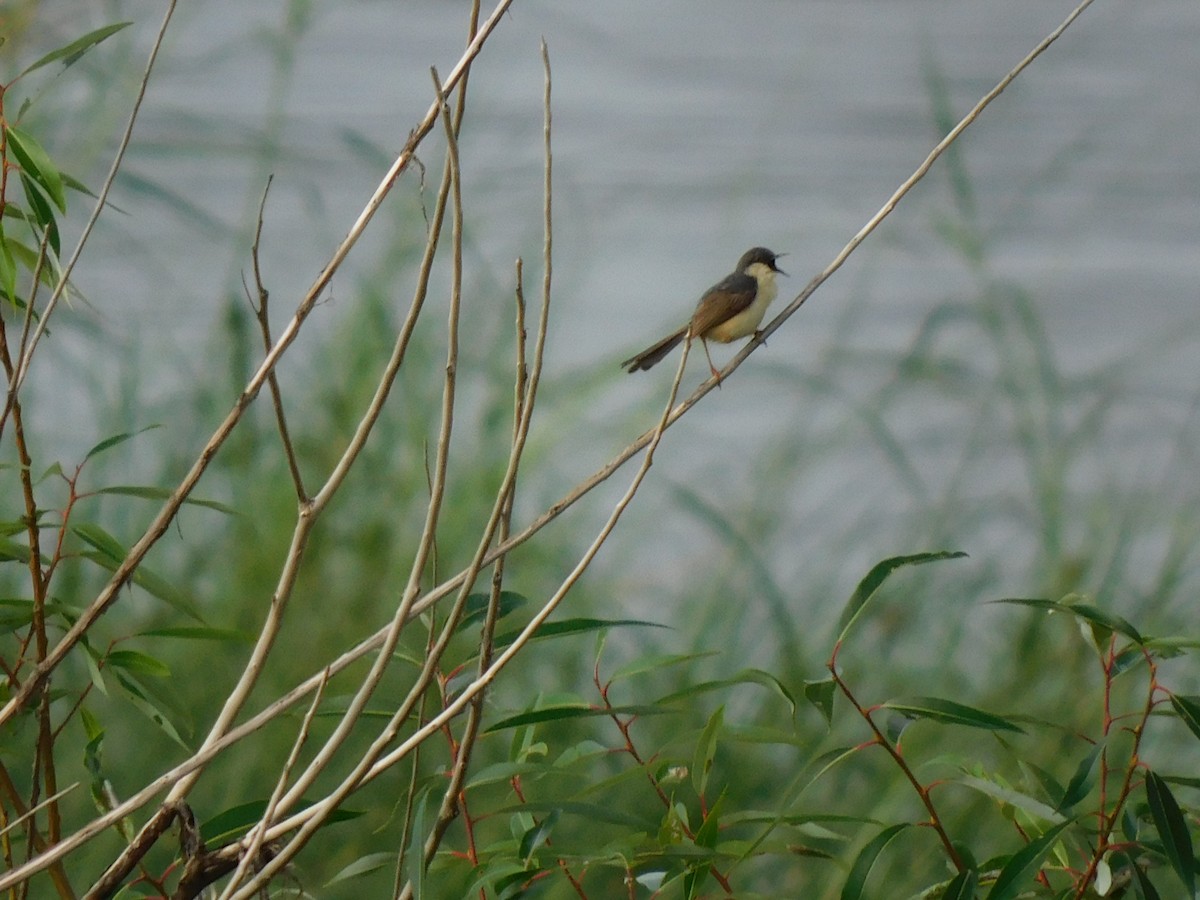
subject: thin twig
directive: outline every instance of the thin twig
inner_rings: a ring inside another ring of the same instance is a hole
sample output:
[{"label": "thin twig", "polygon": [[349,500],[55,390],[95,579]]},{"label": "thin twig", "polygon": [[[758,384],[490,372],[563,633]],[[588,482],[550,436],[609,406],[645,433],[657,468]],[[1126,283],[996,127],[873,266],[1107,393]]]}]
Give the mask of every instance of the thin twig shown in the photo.
[{"label": "thin twig", "polygon": [[[435,69],[430,69],[445,127],[453,209],[452,229],[454,257],[448,325],[447,350],[440,427],[436,451],[433,487],[421,540],[420,560],[412,568],[407,589],[394,617],[388,636],[331,736],[280,803],[285,809],[296,803],[332,758],[334,752],[348,736],[387,670],[407,619],[406,608],[416,596],[426,554],[434,541],[445,491],[456,398],[462,275],[462,228],[461,177],[457,142],[444,89]],[[273,857],[233,897],[239,900],[250,897],[259,890],[297,854],[327,818],[354,789],[373,756],[381,753],[390,739],[381,735],[340,785],[325,798],[309,807],[302,826]],[[429,653],[421,674],[402,706],[404,720],[424,692],[444,645]],[[454,627],[448,620],[446,630]]]},{"label": "thin twig", "polygon": [[[254,239],[251,248],[252,268],[256,287],[257,303],[250,301],[259,325],[265,352],[269,353],[273,344],[268,313],[269,293],[263,281],[259,254],[264,223],[265,206],[273,177],[269,174],[259,206]],[[276,417],[277,425],[298,500],[302,506],[308,499],[287,423],[276,370],[272,370],[267,378]],[[249,295],[243,276],[243,286]]]},{"label": "thin twig", "polygon": [[298,761],[300,752],[307,741],[316,714],[328,682],[328,672],[326,672],[326,679],[315,693],[302,722],[289,754],[263,813],[248,835],[249,841],[236,869],[217,900],[228,900],[249,869],[258,859],[267,825],[275,816],[278,803],[283,794],[291,772]]}]

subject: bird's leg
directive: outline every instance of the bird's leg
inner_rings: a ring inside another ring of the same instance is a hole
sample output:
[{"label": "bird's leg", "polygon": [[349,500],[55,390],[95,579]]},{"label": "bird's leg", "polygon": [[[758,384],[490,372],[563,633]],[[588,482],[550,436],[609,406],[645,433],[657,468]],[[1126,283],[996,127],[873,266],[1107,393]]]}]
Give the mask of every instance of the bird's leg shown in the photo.
[{"label": "bird's leg", "polygon": [[717,381],[718,387],[720,387],[721,379],[720,373],[713,363],[709,351],[706,340],[702,337],[702,345],[704,349],[712,375]]},{"label": "bird's leg", "polygon": [[763,346],[766,346],[766,340],[764,336],[764,332],[760,329],[756,329],[754,333],[754,339]]}]

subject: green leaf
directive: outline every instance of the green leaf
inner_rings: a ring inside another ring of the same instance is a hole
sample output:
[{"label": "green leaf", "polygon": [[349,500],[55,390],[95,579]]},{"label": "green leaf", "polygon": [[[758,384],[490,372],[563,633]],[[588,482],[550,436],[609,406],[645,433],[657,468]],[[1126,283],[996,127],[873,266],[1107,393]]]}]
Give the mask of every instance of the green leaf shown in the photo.
[{"label": "green leaf", "polygon": [[0,561],[14,561],[23,563],[27,563],[31,557],[28,547],[10,540],[0,538]]},{"label": "green leaf", "polygon": [[[648,821],[620,810],[612,803],[595,804],[573,801],[551,800],[541,801],[529,800],[522,803],[491,810],[489,814],[500,815],[518,813],[527,814],[550,813],[556,810],[561,814],[576,816],[589,822],[605,822],[633,831],[645,829],[650,825]],[[545,772],[545,766],[530,767],[530,771]],[[644,780],[641,770],[631,770],[635,776]]]},{"label": "green leaf", "polygon": [[852,865],[841,893],[841,900],[858,900],[863,897],[867,879],[878,857],[890,842],[901,832],[911,826],[907,823],[898,823],[885,828],[862,849]]},{"label": "green leaf", "polygon": [[406,869],[414,900],[423,900],[425,896],[425,886],[426,868],[424,856],[424,844],[427,827],[426,821],[429,790],[423,790],[418,798],[410,825],[410,833],[405,862]]},{"label": "green leaf", "polygon": [[23,172],[43,188],[48,196],[63,213],[66,209],[66,203],[62,177],[49,155],[35,138],[26,132],[10,125],[6,131],[10,147],[22,168]]},{"label": "green leaf", "polygon": [[9,241],[5,234],[2,222],[0,222],[0,288],[11,303],[17,304],[16,287],[16,267]]},{"label": "green leaf", "polygon": [[64,60],[64,66],[70,66],[80,58],[87,51],[112,35],[130,26],[133,22],[121,22],[99,28],[79,38],[74,41],[47,54],[36,61],[21,72],[16,78],[21,77],[58,60]]},{"label": "green leaf", "polygon": [[150,629],[138,632],[138,636],[145,637],[160,637],[190,640],[208,640],[222,642],[246,644],[254,644],[255,636],[250,633],[238,630],[205,626],[178,626],[155,629]]},{"label": "green leaf", "polygon": [[1063,815],[1045,803],[1029,795],[973,775],[965,775],[957,779],[959,783],[974,789],[1003,803],[1018,808],[1032,816],[1050,822],[1059,823],[1066,820]]},{"label": "green leaf", "polygon": [[529,866],[532,858],[537,849],[547,842],[560,817],[559,809],[553,809],[549,814],[522,835],[519,848],[518,855],[525,865]]},{"label": "green leaf", "polygon": [[699,797],[704,797],[710,772],[714,761],[718,738],[723,726],[723,706],[719,706],[710,717],[695,748],[691,770],[691,777],[694,789]]},{"label": "green leaf", "polygon": [[[721,809],[725,796],[723,791],[717,801],[709,811],[695,836],[694,843],[696,847],[712,852],[717,846]],[[711,868],[709,857],[689,865],[683,880],[683,895],[688,900],[701,896],[700,890],[709,877]]]},{"label": "green leaf", "polygon": [[1159,894],[1140,865],[1131,859],[1130,864],[1138,887],[1144,900],[1162,900]]},{"label": "green leaf", "polygon": [[[136,498],[165,501],[171,497],[173,492],[165,488],[153,486],[122,485],[120,486],[109,486],[98,489],[92,493],[137,497]],[[238,510],[227,504],[212,500],[190,497],[184,500],[185,504],[193,505],[211,509],[231,515],[239,515]]]},{"label": "green leaf", "polygon": [[691,698],[711,691],[744,684],[755,684],[765,687],[784,699],[788,704],[794,716],[796,709],[795,698],[785,685],[775,676],[763,670],[754,668],[746,668],[727,678],[697,683],[679,691],[674,692],[658,699],[657,703],[664,704],[687,698]]},{"label": "green leaf", "polygon": [[[535,640],[596,631],[608,628],[629,626],[663,628],[670,627],[657,623],[643,620],[582,618],[571,619],[544,623],[537,631]],[[497,637],[495,642],[496,646],[505,646],[512,643],[521,633],[521,628]]]},{"label": "green leaf", "polygon": [[1098,759],[1105,745],[1102,741],[1095,744],[1085,758],[1081,760],[1056,807],[1057,811],[1067,811],[1087,796],[1095,782],[1095,772]]},{"label": "green leaf", "polygon": [[974,900],[978,883],[978,872],[974,869],[964,869],[949,882],[941,896],[941,900]]},{"label": "green leaf", "polygon": [[1188,695],[1172,694],[1170,698],[1172,706],[1178,716],[1197,738],[1200,738],[1200,697]]},{"label": "green leaf", "polygon": [[[21,172],[21,181],[37,226],[32,230],[36,233],[44,229],[50,253],[47,259],[57,259],[61,252],[59,233],[57,220],[49,202],[45,196],[45,189],[39,186],[39,183],[25,172]],[[24,264],[32,270],[37,264],[37,252],[30,253],[21,245],[15,242],[13,248],[15,256],[22,256]],[[41,277],[44,282],[46,273],[44,270]]]},{"label": "green leaf", "polygon": [[183,739],[175,725],[168,716],[148,695],[141,685],[134,679],[116,670],[116,681],[125,689],[126,697],[132,704],[136,708],[169,737],[177,743],[185,750],[190,753],[191,749]]},{"label": "green leaf", "polygon": [[709,651],[697,653],[642,656],[615,670],[609,678],[609,684],[642,674],[682,664],[696,660],[716,655],[720,651]]},{"label": "green leaf", "polygon": [[102,556],[112,562],[117,563],[123,560],[126,554],[125,547],[113,536],[100,526],[93,523],[81,523],[72,526],[72,531],[92,547],[99,551]]},{"label": "green leaf", "polygon": [[[474,593],[468,596],[463,616],[458,625],[456,631],[461,632],[465,630],[474,623],[484,621],[489,601],[489,593]],[[511,591],[501,591],[498,600],[497,620],[502,619],[519,608],[528,604],[528,599],[519,593]]]},{"label": "green leaf", "polygon": [[1103,611],[1092,605],[1084,603],[1067,603],[1038,598],[1003,598],[990,602],[999,604],[1016,605],[1053,612],[1059,612],[1074,616],[1090,625],[1097,626],[1122,634],[1141,646],[1147,642],[1133,625],[1121,617]]},{"label": "green leaf", "polygon": [[339,882],[363,876],[385,868],[393,867],[396,858],[394,852],[380,852],[367,855],[355,860],[346,866],[326,882],[325,886],[328,887]]},{"label": "green leaf", "polygon": [[171,673],[169,667],[165,664],[151,656],[132,650],[121,650],[117,649],[107,654],[105,661],[109,667],[121,669],[138,674],[148,675],[161,678],[169,678]]},{"label": "green leaf", "polygon": [[889,558],[875,565],[859,584],[844,608],[839,620],[837,644],[841,644],[867,604],[894,570],[904,567],[923,564],[936,561],[967,557],[965,553],[957,551],[941,551]]},{"label": "green leaf", "polygon": [[695,841],[697,845],[711,850],[716,848],[720,830],[721,812],[726,795],[723,791],[707,814],[700,828],[696,832]]},{"label": "green leaf", "polygon": [[657,706],[643,705],[631,705],[607,707],[595,707],[582,704],[553,706],[521,713],[504,719],[488,727],[484,733],[491,733],[515,727],[552,721],[609,716],[615,714],[644,716],[664,714],[666,711]]},{"label": "green leaf", "polygon": [[[200,832],[202,840],[209,846],[222,846],[242,836],[261,819],[267,808],[267,801],[263,799],[256,799],[229,808],[215,815],[201,825]],[[363,812],[339,809],[330,814],[326,824],[348,821],[360,817]],[[296,804],[299,809],[305,809],[311,805],[311,800],[303,799]]]},{"label": "green leaf", "polygon": [[1074,821],[1068,820],[1052,827],[1040,837],[1032,841],[1012,856],[1002,868],[987,896],[987,900],[1011,900],[1027,889],[1045,857],[1064,830]]},{"label": "green leaf", "polygon": [[920,697],[909,700],[898,700],[885,702],[882,707],[894,710],[912,718],[927,719],[947,724],[956,724],[996,731],[1024,733],[1023,729],[1006,719],[969,706],[945,699],[929,697]]},{"label": "green leaf", "polygon": [[1163,779],[1152,771],[1147,771],[1145,786],[1151,815],[1162,842],[1166,857],[1186,888],[1189,897],[1195,897],[1195,862],[1190,834],[1187,823],[1179,806]]},{"label": "green leaf", "polygon": [[134,432],[130,432],[114,435],[104,439],[91,448],[84,457],[84,462],[101,453],[135,437],[139,436],[147,431],[160,427],[157,425],[151,425]]},{"label": "green leaf", "polygon": [[803,690],[805,699],[820,711],[827,723],[827,727],[831,727],[836,686],[832,678],[815,681],[805,681]]}]

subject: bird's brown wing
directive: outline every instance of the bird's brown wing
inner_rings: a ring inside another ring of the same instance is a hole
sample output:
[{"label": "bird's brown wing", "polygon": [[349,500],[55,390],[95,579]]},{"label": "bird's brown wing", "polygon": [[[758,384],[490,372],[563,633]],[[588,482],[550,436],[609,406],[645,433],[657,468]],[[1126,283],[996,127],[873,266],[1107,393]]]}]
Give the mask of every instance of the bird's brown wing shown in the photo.
[{"label": "bird's brown wing", "polygon": [[740,272],[729,276],[708,290],[699,301],[691,321],[691,334],[700,336],[748,308],[752,303],[756,295],[758,286],[756,280],[751,276]]}]

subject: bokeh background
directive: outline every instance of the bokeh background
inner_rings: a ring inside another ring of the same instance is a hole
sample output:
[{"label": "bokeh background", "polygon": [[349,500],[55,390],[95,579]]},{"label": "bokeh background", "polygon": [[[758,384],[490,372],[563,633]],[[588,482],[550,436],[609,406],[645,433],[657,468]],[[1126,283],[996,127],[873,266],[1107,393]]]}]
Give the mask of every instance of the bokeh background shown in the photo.
[{"label": "bokeh background", "polygon": [[[1096,4],[990,108],[834,278],[727,382],[666,436],[652,477],[567,608],[662,621],[671,631],[614,635],[604,652],[619,662],[643,653],[718,650],[679,679],[763,666],[794,682],[820,676],[842,603],[871,564],[889,555],[963,549],[971,558],[914,572],[885,597],[844,661],[881,693],[953,693],[964,701],[1003,709],[1036,684],[1052,709],[1095,672],[1069,634],[983,600],[1080,592],[1153,634],[1193,628],[1197,581],[1200,364],[1200,54],[1200,7],[1187,0]],[[528,520],[651,424],[666,395],[672,367],[626,377],[616,363],[684,320],[697,296],[756,243],[787,254],[779,308],[834,256],[958,118],[1070,11],[1070,3],[804,2],[528,2],[517,2],[472,70],[463,141],[468,327],[464,359],[471,422],[460,442],[457,510],[484,509],[506,435],[514,259],[524,256],[530,297],[541,275],[542,37],[554,68],[554,295],[546,380],[516,519]],[[95,467],[96,481],[171,485],[227,409],[259,352],[242,286],[259,199],[273,174],[262,249],[264,275],[280,325],[327,259],[431,99],[429,65],[448,73],[463,45],[467,4],[428,0],[322,3],[214,1],[179,5],[111,202],[74,279],[81,296],[61,316],[30,378],[40,413],[29,425],[47,459],[70,464],[106,435],[160,425]],[[435,325],[370,453],[314,547],[291,627],[311,635],[312,659],[278,661],[281,685],[381,622],[404,566],[424,490],[422,435],[438,389],[440,352]],[[443,147],[435,133],[421,152],[431,183],[406,174],[282,369],[305,463],[323,473],[357,416],[410,289]],[[295,508],[265,407],[219,460],[200,493],[258,511],[251,521],[191,510],[157,558],[218,621],[253,631],[272,586]],[[7,73],[93,27],[127,18],[135,24],[60,77],[33,110],[36,127],[62,167],[94,187],[102,179],[162,11],[142,3],[5,3],[0,65]],[[513,561],[511,586],[537,599],[564,574],[624,484],[614,482]],[[519,705],[536,690],[581,690],[593,661],[586,641],[572,653],[535,655],[499,684],[493,703]],[[211,679],[178,686],[201,734],[238,655],[211,658]],[[95,514],[123,539],[135,538],[153,510],[104,501]],[[164,623],[173,612],[139,601],[114,616],[113,630]],[[211,790],[237,793],[255,775],[241,770]],[[873,792],[855,781],[832,789],[840,799]],[[752,697],[735,714],[776,715]],[[446,569],[465,552],[446,534]],[[684,387],[704,375],[694,358]]]}]

